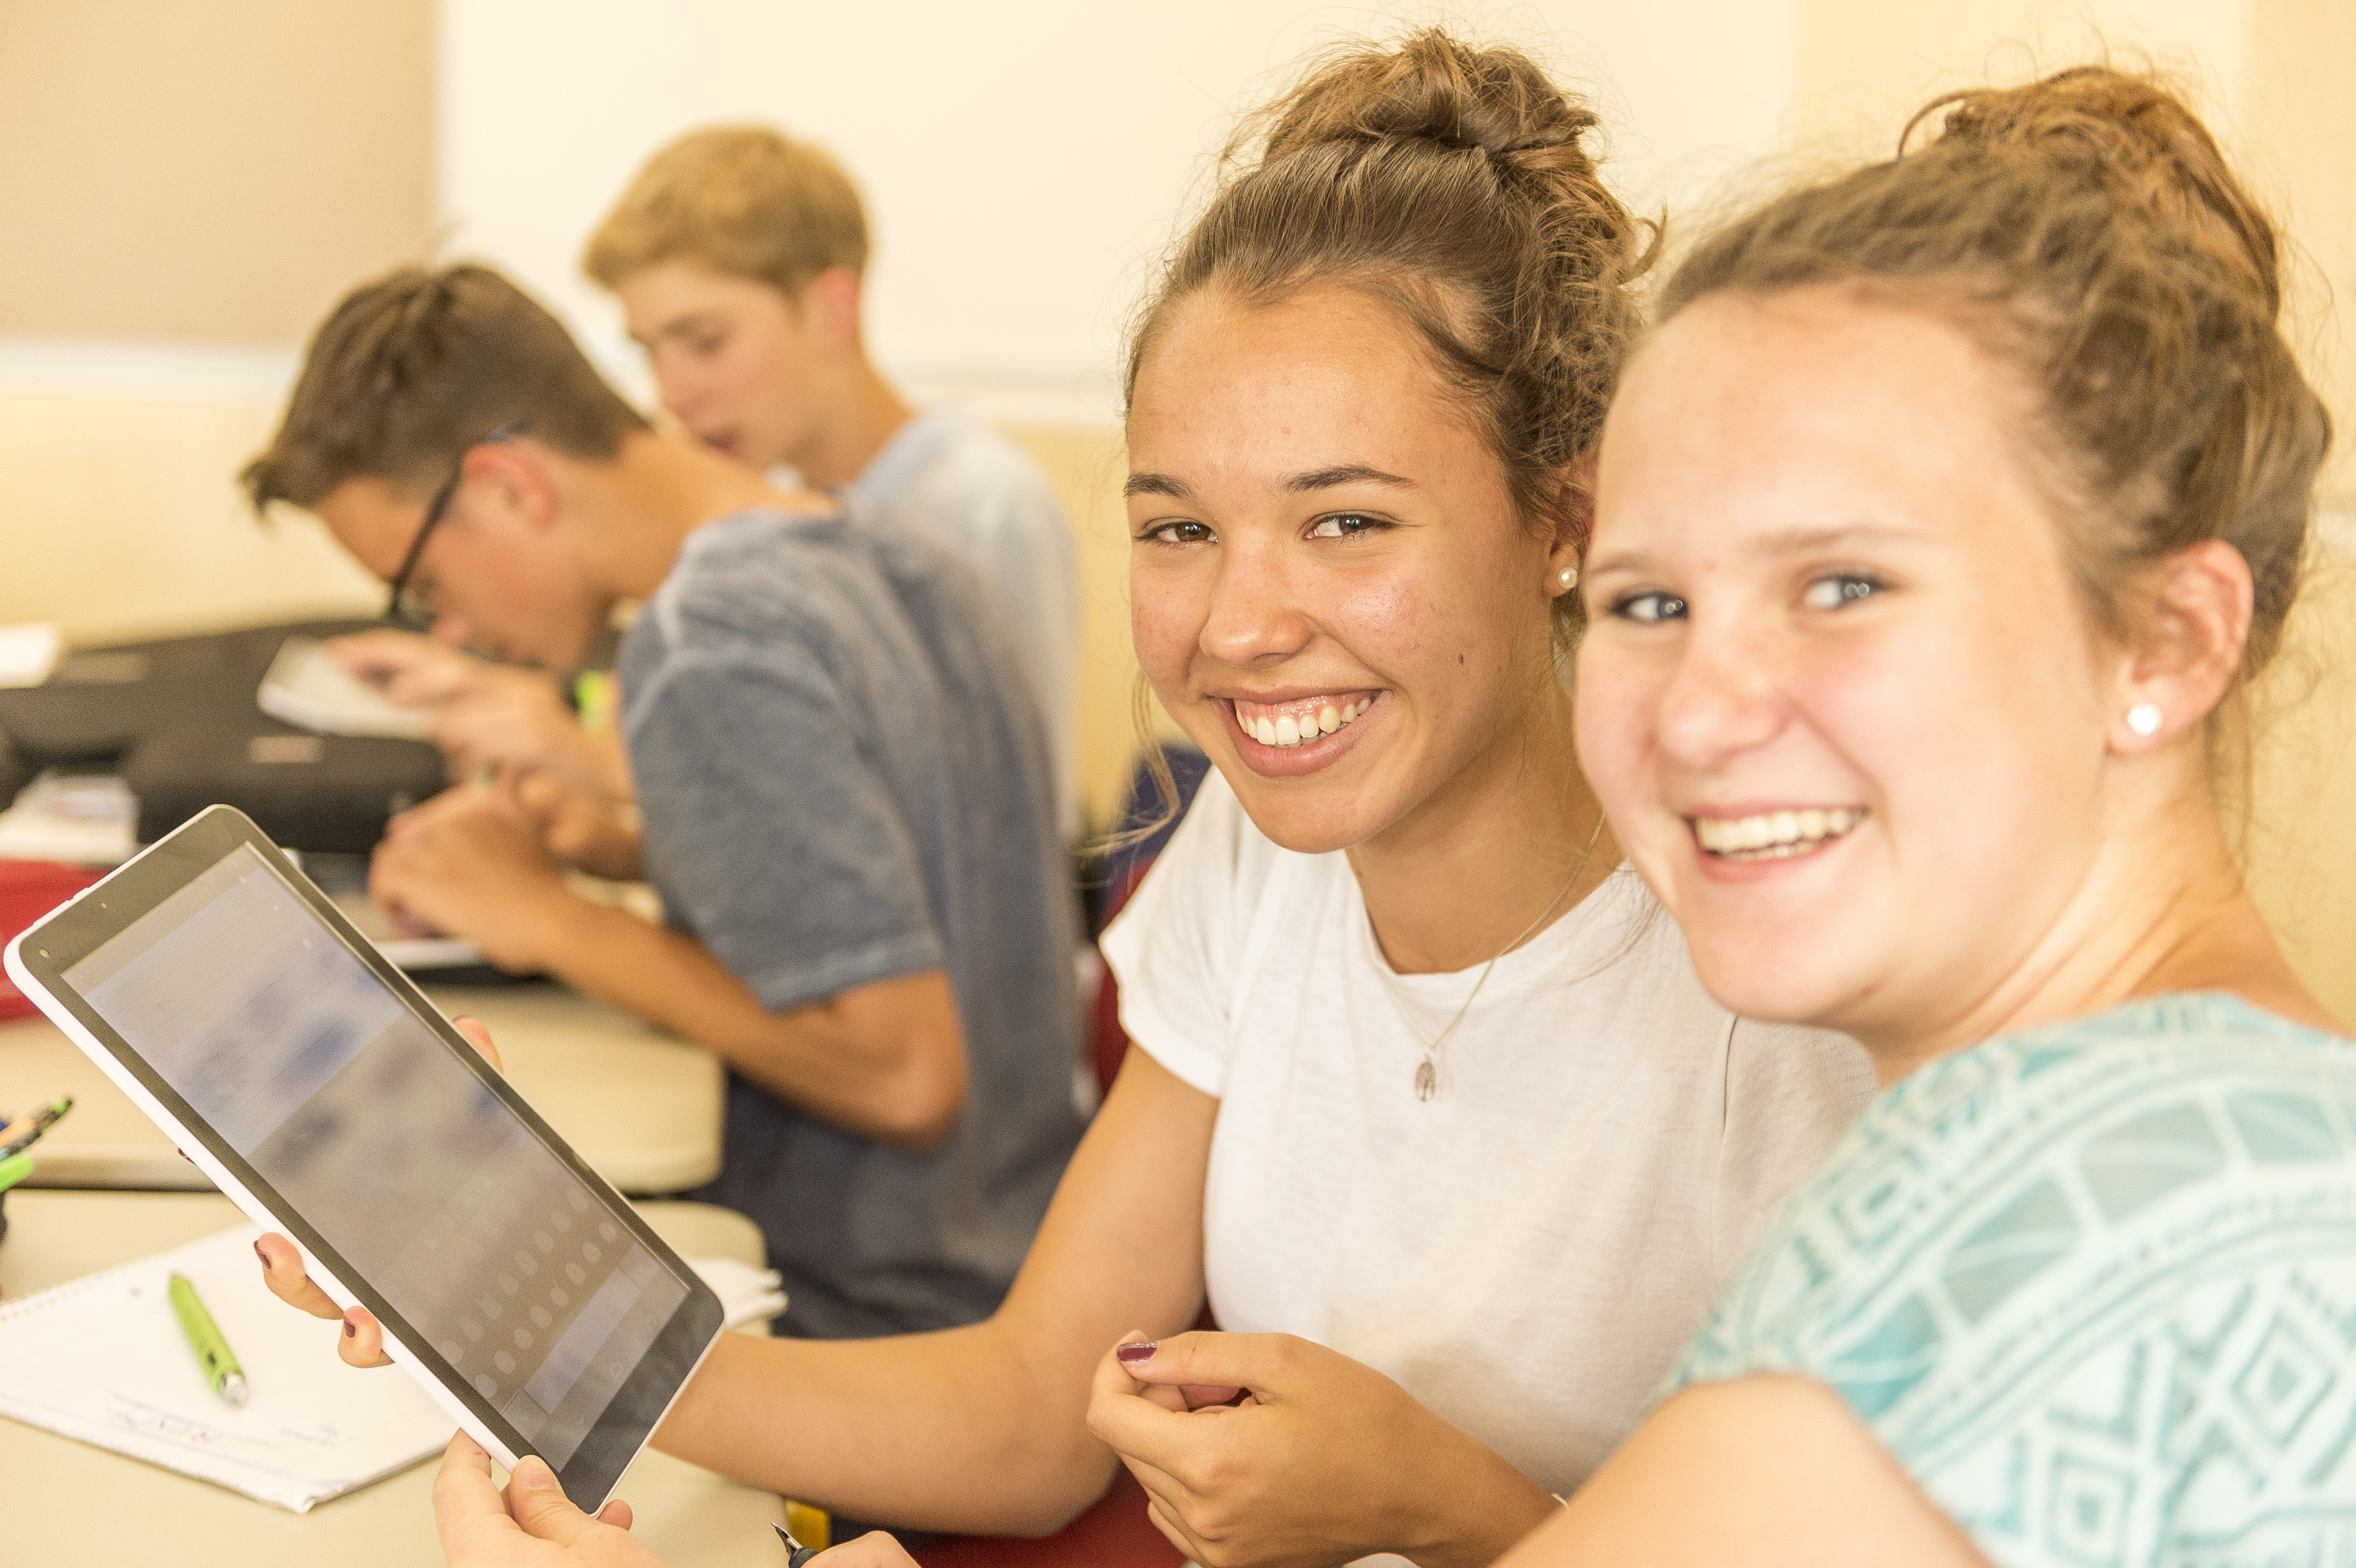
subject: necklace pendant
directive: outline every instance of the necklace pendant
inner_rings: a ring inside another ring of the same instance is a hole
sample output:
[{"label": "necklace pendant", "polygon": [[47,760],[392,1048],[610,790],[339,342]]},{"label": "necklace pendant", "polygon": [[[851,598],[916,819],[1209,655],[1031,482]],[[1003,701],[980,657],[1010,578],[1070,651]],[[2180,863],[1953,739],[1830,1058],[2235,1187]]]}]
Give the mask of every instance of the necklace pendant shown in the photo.
[{"label": "necklace pendant", "polygon": [[1417,1068],[1414,1083],[1416,1096],[1419,1102],[1428,1102],[1434,1098],[1437,1091],[1437,1077],[1435,1065],[1428,1056]]}]

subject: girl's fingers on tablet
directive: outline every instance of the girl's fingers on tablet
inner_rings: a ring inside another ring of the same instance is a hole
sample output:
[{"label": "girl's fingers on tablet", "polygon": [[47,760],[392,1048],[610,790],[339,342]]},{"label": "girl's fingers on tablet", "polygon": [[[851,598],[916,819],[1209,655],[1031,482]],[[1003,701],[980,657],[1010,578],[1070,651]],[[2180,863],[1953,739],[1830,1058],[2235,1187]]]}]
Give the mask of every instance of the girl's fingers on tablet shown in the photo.
[{"label": "girl's fingers on tablet", "polygon": [[338,1343],[338,1355],[348,1365],[362,1368],[382,1367],[392,1363],[383,1352],[380,1326],[365,1308],[356,1306],[342,1314],[342,1334]]},{"label": "girl's fingers on tablet", "polygon": [[461,1015],[452,1019],[454,1027],[496,1068],[503,1071],[503,1063],[487,1028],[473,1016]]},{"label": "girl's fingers on tablet", "polygon": [[286,1236],[268,1232],[255,1242],[255,1251],[262,1263],[267,1287],[284,1303],[318,1317],[333,1319],[342,1317],[344,1309],[307,1277],[297,1248]]}]

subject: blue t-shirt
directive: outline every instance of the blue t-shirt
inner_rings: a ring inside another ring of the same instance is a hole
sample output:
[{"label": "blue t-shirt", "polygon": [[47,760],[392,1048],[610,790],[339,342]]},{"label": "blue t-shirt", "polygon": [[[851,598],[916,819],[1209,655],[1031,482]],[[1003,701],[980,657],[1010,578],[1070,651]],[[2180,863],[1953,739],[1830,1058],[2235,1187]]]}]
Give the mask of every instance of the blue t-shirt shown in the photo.
[{"label": "blue t-shirt", "polygon": [[2171,996],[1998,1040],[1936,1060],[1887,1091],[1783,1211],[1687,1349],[1667,1388],[1770,1371],[1805,1374],[1837,1392],[1922,1488],[1998,1568],[2356,1563],[2356,1047],[2221,994]]},{"label": "blue t-shirt", "polygon": [[1012,1281],[1083,1125],[1073,1091],[1082,1029],[1072,961],[1077,924],[1068,868],[1055,828],[1044,731],[1002,612],[969,562],[853,503],[848,522],[748,511],[699,528],[626,638],[621,663],[624,739],[643,816],[643,859],[669,916],[775,1012],[926,968],[946,970],[965,1036],[969,1092],[948,1142],[926,1155],[899,1150],[811,1116],[732,1073],[721,1177],[697,1195],[740,1210],[759,1222],[791,1300],[783,1326],[810,1338],[861,1337],[952,1326],[987,1317]]}]

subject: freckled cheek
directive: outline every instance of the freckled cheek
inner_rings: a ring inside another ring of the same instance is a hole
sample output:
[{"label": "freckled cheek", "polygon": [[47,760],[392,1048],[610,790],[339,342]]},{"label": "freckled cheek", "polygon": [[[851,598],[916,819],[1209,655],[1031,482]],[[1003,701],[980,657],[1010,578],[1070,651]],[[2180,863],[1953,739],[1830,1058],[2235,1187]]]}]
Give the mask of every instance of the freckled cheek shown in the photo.
[{"label": "freckled cheek", "polygon": [[1370,671],[1406,688],[1434,678],[1458,679],[1467,671],[1456,659],[1471,644],[1451,635],[1450,617],[1417,594],[1413,581],[1404,574],[1397,578],[1348,583],[1308,607],[1322,629]]},{"label": "freckled cheek", "polygon": [[1176,574],[1132,572],[1130,593],[1132,642],[1141,670],[1166,696],[1183,677],[1197,649],[1209,608],[1207,598],[1198,586]]}]

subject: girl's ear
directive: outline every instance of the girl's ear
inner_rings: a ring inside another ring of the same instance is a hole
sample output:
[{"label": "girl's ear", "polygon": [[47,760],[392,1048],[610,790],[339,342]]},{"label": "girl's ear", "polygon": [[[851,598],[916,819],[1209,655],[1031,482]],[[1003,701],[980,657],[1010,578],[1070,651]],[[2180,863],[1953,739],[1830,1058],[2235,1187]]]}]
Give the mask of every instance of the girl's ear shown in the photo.
[{"label": "girl's ear", "polygon": [[2229,691],[2238,672],[2252,621],[2254,584],[2245,559],[2230,544],[2211,539],[2176,551],[2149,570],[2143,609],[2130,635],[2115,699],[2108,740],[2113,752],[2131,753],[2158,750],[2201,725]]},{"label": "girl's ear", "polygon": [[[1575,586],[1592,530],[1594,464],[1591,458],[1568,467],[1558,475],[1550,512],[1553,518],[1553,534],[1548,551],[1548,592],[1567,592]],[[1565,571],[1573,574],[1564,579]]]}]

